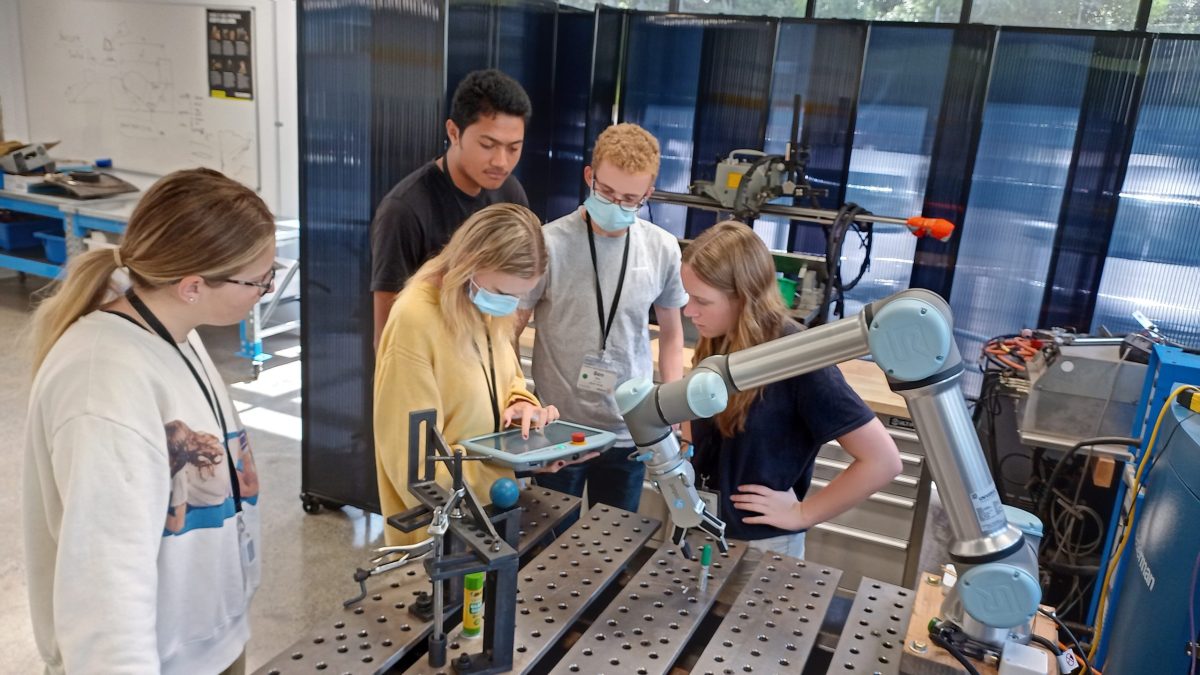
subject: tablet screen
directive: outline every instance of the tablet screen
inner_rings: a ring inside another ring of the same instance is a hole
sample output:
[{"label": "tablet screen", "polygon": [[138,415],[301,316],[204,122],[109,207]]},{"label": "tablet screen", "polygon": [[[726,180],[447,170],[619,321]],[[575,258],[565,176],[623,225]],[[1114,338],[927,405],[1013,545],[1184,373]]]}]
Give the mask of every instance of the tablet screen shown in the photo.
[{"label": "tablet screen", "polygon": [[564,443],[570,443],[572,433],[583,431],[588,437],[595,434],[570,425],[559,423],[552,423],[540,431],[531,429],[529,439],[523,439],[519,428],[498,435],[472,440],[477,444],[515,455],[531,452]]}]

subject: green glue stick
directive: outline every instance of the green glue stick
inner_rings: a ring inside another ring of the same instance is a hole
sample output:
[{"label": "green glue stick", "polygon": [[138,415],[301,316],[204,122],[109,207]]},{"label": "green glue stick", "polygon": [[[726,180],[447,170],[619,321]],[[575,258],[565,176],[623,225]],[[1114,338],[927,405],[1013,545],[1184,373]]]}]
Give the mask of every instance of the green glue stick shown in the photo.
[{"label": "green glue stick", "polygon": [[701,570],[700,568],[699,589],[700,593],[705,593],[707,590],[709,574],[712,558],[712,549],[711,545],[705,544],[702,549],[700,562]]},{"label": "green glue stick", "polygon": [[474,638],[479,636],[481,632],[484,602],[483,591],[485,576],[483,572],[464,575],[464,590],[462,624],[461,634],[465,638]]}]

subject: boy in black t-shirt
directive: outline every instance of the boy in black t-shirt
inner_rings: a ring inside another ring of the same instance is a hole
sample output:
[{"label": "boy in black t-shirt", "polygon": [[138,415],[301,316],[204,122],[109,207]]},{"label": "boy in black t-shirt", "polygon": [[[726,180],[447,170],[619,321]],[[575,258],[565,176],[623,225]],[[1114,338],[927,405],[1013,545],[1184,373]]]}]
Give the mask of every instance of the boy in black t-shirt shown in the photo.
[{"label": "boy in black t-shirt", "polygon": [[469,73],[456,89],[445,125],[450,145],[444,155],[421,166],[395,186],[381,201],[371,227],[372,270],[371,283],[374,312],[374,342],[377,346],[394,299],[412,274],[449,241],[450,237],[469,216],[492,203],[508,202],[529,206],[523,187],[511,174],[521,156],[526,126],[531,116],[531,102],[519,83],[495,69]]}]

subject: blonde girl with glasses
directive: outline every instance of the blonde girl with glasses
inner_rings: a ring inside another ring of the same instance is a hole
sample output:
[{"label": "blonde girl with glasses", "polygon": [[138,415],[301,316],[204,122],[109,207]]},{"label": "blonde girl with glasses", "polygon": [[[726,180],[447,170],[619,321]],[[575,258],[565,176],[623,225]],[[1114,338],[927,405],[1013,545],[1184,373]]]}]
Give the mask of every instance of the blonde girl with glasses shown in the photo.
[{"label": "blonde girl with glasses", "polygon": [[[213,170],[197,169],[171,173],[149,189],[135,209],[119,247],[76,254],[34,313],[34,368],[26,441],[23,513],[28,586],[35,638],[48,672],[122,672],[207,673],[240,672],[249,635],[249,603],[260,579],[258,477],[249,444],[220,375],[195,331],[198,326],[237,324],[260,298],[261,285],[268,285],[275,255],[274,219],[255,192]],[[184,470],[190,464],[205,470]]]}]

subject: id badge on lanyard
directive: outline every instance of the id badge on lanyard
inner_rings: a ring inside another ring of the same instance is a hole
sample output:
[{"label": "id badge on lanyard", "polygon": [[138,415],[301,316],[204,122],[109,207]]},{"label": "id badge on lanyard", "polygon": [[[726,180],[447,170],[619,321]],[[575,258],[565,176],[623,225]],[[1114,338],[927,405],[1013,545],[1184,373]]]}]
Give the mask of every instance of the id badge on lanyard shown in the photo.
[{"label": "id badge on lanyard", "polygon": [[613,394],[618,383],[618,373],[615,364],[602,352],[590,352],[584,356],[576,387],[581,390],[609,395]]},{"label": "id badge on lanyard", "polygon": [[245,522],[244,512],[240,511],[236,513],[236,518],[242,569],[248,574],[255,560],[256,556],[254,539],[249,532]]},{"label": "id badge on lanyard", "polygon": [[599,350],[587,353],[583,360],[577,382],[578,389],[612,396],[617,386],[619,374],[616,365],[606,355],[607,341],[616,317],[624,283],[628,262],[632,233],[625,234],[624,247],[617,282],[606,320],[600,280],[600,274],[590,217],[585,212],[585,222],[594,274],[594,287],[600,331],[600,341]]}]

